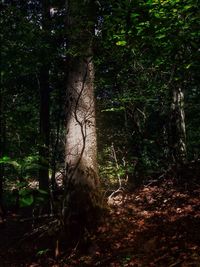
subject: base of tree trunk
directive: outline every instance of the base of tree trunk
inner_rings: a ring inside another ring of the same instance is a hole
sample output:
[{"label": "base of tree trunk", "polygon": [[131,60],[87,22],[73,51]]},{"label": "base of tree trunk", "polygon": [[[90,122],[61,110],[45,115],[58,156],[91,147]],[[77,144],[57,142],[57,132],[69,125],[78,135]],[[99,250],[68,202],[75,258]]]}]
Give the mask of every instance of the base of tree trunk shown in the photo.
[{"label": "base of tree trunk", "polygon": [[[102,200],[99,188],[94,188],[89,185],[91,184],[81,182],[78,183],[75,181],[80,180],[80,176],[78,179],[73,179],[67,189],[64,201],[63,208],[63,218],[65,230],[67,236],[71,243],[75,243],[80,241],[87,235],[92,234],[97,228],[99,224],[103,209],[102,204]],[[85,180],[85,177],[82,177],[81,181]],[[88,176],[86,181],[91,180]]]}]

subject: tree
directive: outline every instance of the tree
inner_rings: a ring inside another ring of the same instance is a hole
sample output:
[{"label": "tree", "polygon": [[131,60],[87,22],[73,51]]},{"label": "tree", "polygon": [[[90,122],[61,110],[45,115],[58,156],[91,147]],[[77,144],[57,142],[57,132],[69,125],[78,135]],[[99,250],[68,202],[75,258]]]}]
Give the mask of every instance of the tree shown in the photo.
[{"label": "tree", "polygon": [[42,0],[42,22],[43,42],[41,48],[41,52],[40,57],[41,65],[39,71],[39,80],[40,102],[40,134],[39,157],[39,165],[40,163],[39,172],[39,187],[44,190],[48,190],[49,184],[49,147],[50,125],[50,120],[49,107],[50,97],[49,74],[49,69],[50,69],[48,57],[49,40],[48,36],[49,36],[50,9],[49,0]]},{"label": "tree", "polygon": [[184,94],[181,88],[174,87],[172,91],[173,96],[172,99],[171,109],[170,116],[170,140],[169,142],[171,146],[171,150],[173,159],[175,163],[183,163],[186,159],[187,152],[186,147],[186,130],[185,121],[184,100]]},{"label": "tree", "polygon": [[[0,158],[2,158],[4,154],[5,142],[5,129],[4,124],[3,107],[3,100],[2,87],[0,90]],[[4,168],[3,164],[0,164],[0,218],[3,214],[3,202],[2,204],[3,196],[3,184],[4,172]],[[1,221],[1,217],[0,219]]]},{"label": "tree", "polygon": [[89,232],[90,229],[96,226],[100,196],[99,195],[99,180],[97,166],[97,152],[96,133],[95,112],[94,89],[94,71],[92,45],[92,40],[94,33],[94,27],[95,7],[92,1],[85,3],[85,1],[70,1],[67,12],[68,12],[69,42],[71,51],[74,51],[69,57],[68,65],[67,100],[68,98],[67,113],[66,140],[66,154],[65,158],[66,170],[66,191],[64,207],[65,218],[65,222],[72,236],[80,237],[86,228]]}]

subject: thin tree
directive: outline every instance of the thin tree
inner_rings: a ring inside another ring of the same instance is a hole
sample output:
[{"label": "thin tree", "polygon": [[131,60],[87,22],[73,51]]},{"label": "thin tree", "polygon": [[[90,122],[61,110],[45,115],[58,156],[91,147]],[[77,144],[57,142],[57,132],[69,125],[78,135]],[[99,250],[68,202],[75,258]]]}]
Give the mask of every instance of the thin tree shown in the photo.
[{"label": "thin tree", "polygon": [[172,99],[170,117],[170,125],[171,133],[170,131],[171,137],[171,147],[173,159],[175,163],[181,163],[185,162],[187,153],[186,146],[186,129],[185,122],[184,101],[184,93],[181,87],[178,87],[174,86],[173,88],[172,95]]},{"label": "thin tree", "polygon": [[177,72],[175,64],[172,69],[171,78],[169,82],[169,83],[171,87],[171,96],[170,117],[170,123],[169,140],[170,140],[169,144],[173,161],[177,164],[181,163],[181,164],[185,162],[186,160],[187,155],[186,140],[186,129],[185,120],[184,99],[184,93],[183,86],[180,81],[178,82],[174,81],[173,78],[174,74],[178,75]]},{"label": "thin tree", "polygon": [[[5,126],[3,110],[3,98],[2,87],[0,90],[0,157],[1,159],[4,155],[5,151]],[[3,164],[0,164],[0,222],[1,224],[1,220],[4,214],[3,201],[3,184],[4,172],[4,168]]]},{"label": "thin tree", "polygon": [[[40,102],[40,136],[39,157],[40,161],[39,174],[39,187],[44,190],[48,190],[49,182],[49,137],[50,133],[49,104],[50,99],[49,80],[49,66],[47,58],[45,55],[40,55],[45,57],[41,61],[41,66],[39,72],[39,80]],[[50,8],[48,0],[42,0],[42,25],[44,43],[48,40],[47,36],[49,28],[49,24]]]}]

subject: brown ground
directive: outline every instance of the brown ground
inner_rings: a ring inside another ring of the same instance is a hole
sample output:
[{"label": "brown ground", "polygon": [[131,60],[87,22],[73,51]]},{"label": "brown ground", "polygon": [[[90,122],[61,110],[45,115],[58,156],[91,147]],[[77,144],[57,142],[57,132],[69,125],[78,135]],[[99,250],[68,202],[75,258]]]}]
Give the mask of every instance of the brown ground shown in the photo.
[{"label": "brown ground", "polygon": [[56,260],[54,256],[56,251],[56,239],[52,238],[44,240],[39,239],[34,236],[24,242],[18,243],[24,233],[30,230],[30,222],[19,222],[18,217],[10,214],[7,219],[6,225],[0,229],[0,267],[39,267],[44,266],[48,267],[98,266],[111,266],[116,267],[120,266],[149,267],[200,267],[200,186],[198,181],[191,181],[178,186],[175,180],[168,179],[156,184],[144,186],[132,194],[121,193],[117,195],[111,200],[108,214],[105,218],[104,223],[99,227],[97,235],[91,238],[91,243],[84,252],[80,252],[77,247],[71,250],[60,249],[60,255]]}]

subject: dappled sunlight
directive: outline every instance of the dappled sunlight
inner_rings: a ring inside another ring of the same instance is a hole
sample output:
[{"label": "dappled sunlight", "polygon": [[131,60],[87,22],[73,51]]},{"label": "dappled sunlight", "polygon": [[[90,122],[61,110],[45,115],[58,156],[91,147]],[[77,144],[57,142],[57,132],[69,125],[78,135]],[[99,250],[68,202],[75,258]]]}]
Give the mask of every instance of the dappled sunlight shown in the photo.
[{"label": "dappled sunlight", "polygon": [[0,267],[186,267],[200,267],[200,124],[199,55],[199,0],[123,0],[109,0],[19,1],[3,0],[1,4],[1,13],[0,28],[1,42],[0,135]]},{"label": "dappled sunlight", "polygon": [[[178,263],[176,259],[178,257],[183,266],[187,266],[187,262],[197,262],[198,258],[200,237],[198,233],[197,225],[200,225],[200,208],[197,196],[193,196],[193,192],[182,188],[180,192],[178,187],[174,187],[174,183],[170,179],[165,181],[157,186],[153,186],[143,187],[133,194],[128,193],[124,193],[122,202],[122,195],[115,197],[110,205],[110,216],[107,221],[107,224],[99,229],[100,234],[99,238],[104,245],[110,252],[109,245],[112,250],[112,255],[131,255],[129,263],[123,266],[167,266],[161,264],[167,264]],[[117,264],[108,266],[118,266]],[[114,260],[111,256],[110,261]],[[196,194],[200,191],[196,190]]]}]

